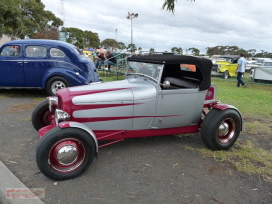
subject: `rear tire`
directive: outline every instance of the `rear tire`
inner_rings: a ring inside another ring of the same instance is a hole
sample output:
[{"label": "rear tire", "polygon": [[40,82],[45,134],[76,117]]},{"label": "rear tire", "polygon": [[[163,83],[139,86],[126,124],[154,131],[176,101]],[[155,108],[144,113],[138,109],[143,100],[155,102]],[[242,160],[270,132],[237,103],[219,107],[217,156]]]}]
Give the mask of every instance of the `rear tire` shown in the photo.
[{"label": "rear tire", "polygon": [[93,140],[89,134],[83,130],[76,128],[66,128],[62,129],[57,126],[46,133],[42,138],[38,144],[36,151],[36,160],[38,167],[43,174],[47,177],[54,180],[65,180],[75,178],[79,176],[85,172],[89,167],[93,160],[95,155],[95,144]]},{"label": "rear tire", "polygon": [[64,88],[69,87],[70,85],[70,84],[67,79],[63,78],[65,77],[57,76],[53,76],[55,77],[52,77],[47,81],[46,86],[46,90],[48,94],[52,96],[56,95],[56,92],[61,89]]},{"label": "rear tire", "polygon": [[213,150],[226,150],[230,148],[235,142],[239,136],[241,131],[242,123],[241,116],[236,110],[232,109],[218,110],[220,109],[212,109],[207,115],[204,119],[201,129],[201,137],[204,144],[209,148]]}]

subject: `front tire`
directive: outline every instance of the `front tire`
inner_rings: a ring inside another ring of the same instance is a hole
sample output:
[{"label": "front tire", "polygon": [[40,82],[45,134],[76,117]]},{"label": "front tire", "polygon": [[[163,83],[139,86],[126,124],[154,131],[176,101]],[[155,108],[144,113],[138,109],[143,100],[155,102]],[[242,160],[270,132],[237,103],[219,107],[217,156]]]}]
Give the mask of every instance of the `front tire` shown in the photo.
[{"label": "front tire", "polygon": [[74,178],[79,176],[85,172],[93,161],[95,154],[95,144],[93,140],[89,134],[83,130],[76,128],[66,128],[62,129],[58,127],[55,127],[44,135],[38,144],[36,151],[36,160],[38,167],[43,174],[47,177],[54,180],[65,180]]},{"label": "front tire", "polygon": [[201,129],[201,137],[204,144],[209,148],[213,150],[226,150],[230,148],[234,144],[238,137],[239,137],[242,125],[242,122],[240,114],[235,110],[233,109],[228,109],[222,110],[216,109],[212,109],[207,115],[204,119]]},{"label": "front tire", "polygon": [[59,76],[55,76],[51,78],[47,81],[46,86],[46,90],[48,94],[52,96],[56,95],[56,92],[61,89],[64,88],[69,87],[70,85],[70,83],[63,77]]},{"label": "front tire", "polygon": [[51,114],[49,110],[49,104],[47,99],[40,102],[40,103],[36,105],[32,113],[31,120],[32,118],[32,124],[33,126],[37,131],[42,128],[51,124],[50,123]]},{"label": "front tire", "polygon": [[223,78],[226,79],[230,78],[229,77],[229,72],[226,70],[223,74]]}]

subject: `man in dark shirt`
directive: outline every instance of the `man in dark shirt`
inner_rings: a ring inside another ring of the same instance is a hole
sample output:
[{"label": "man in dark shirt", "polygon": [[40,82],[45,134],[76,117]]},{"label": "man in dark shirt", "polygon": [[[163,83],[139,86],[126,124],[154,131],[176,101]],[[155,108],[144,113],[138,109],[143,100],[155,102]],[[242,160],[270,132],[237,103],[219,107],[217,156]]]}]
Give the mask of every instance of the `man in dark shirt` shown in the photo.
[{"label": "man in dark shirt", "polygon": [[107,51],[106,55],[106,59],[105,64],[108,68],[109,71],[110,69],[110,65],[116,65],[117,64],[116,57],[109,51]]},{"label": "man in dark shirt", "polygon": [[96,68],[99,68],[100,69],[102,65],[102,63],[103,65],[105,60],[104,53],[99,53],[96,58],[97,59]]}]

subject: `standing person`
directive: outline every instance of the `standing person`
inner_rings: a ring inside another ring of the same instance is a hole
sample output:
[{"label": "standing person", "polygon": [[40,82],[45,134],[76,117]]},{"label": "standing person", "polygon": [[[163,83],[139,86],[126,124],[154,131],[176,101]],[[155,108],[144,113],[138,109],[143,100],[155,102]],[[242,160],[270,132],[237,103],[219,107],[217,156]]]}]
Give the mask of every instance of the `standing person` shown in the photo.
[{"label": "standing person", "polygon": [[109,71],[110,69],[110,65],[116,65],[117,64],[116,57],[109,51],[107,51],[106,55],[106,59],[105,64],[107,65],[108,69]]},{"label": "standing person", "polygon": [[242,77],[245,71],[247,61],[246,63],[246,59],[245,59],[243,54],[241,53],[240,52],[240,57],[237,63],[238,63],[238,66],[236,71],[237,75],[237,87],[240,87],[240,84],[242,84],[244,88],[245,87],[248,85],[244,83],[242,79]]}]

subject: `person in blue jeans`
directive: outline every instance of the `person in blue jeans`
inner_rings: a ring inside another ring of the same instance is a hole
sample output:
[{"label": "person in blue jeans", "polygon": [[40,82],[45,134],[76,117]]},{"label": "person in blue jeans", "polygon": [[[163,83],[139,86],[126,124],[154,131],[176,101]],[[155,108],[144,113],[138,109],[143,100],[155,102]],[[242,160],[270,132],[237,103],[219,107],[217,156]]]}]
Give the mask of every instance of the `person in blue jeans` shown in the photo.
[{"label": "person in blue jeans", "polygon": [[241,83],[243,87],[245,87],[248,85],[244,83],[242,79],[243,74],[244,74],[247,61],[246,60],[244,57],[245,56],[241,53],[237,63],[238,63],[238,66],[236,71],[237,75],[237,87],[241,87],[240,86]]},{"label": "person in blue jeans", "polygon": [[108,70],[110,70],[110,65],[116,65],[117,64],[116,57],[109,51],[107,51],[105,58],[106,58],[105,63],[106,67],[107,65]]}]

